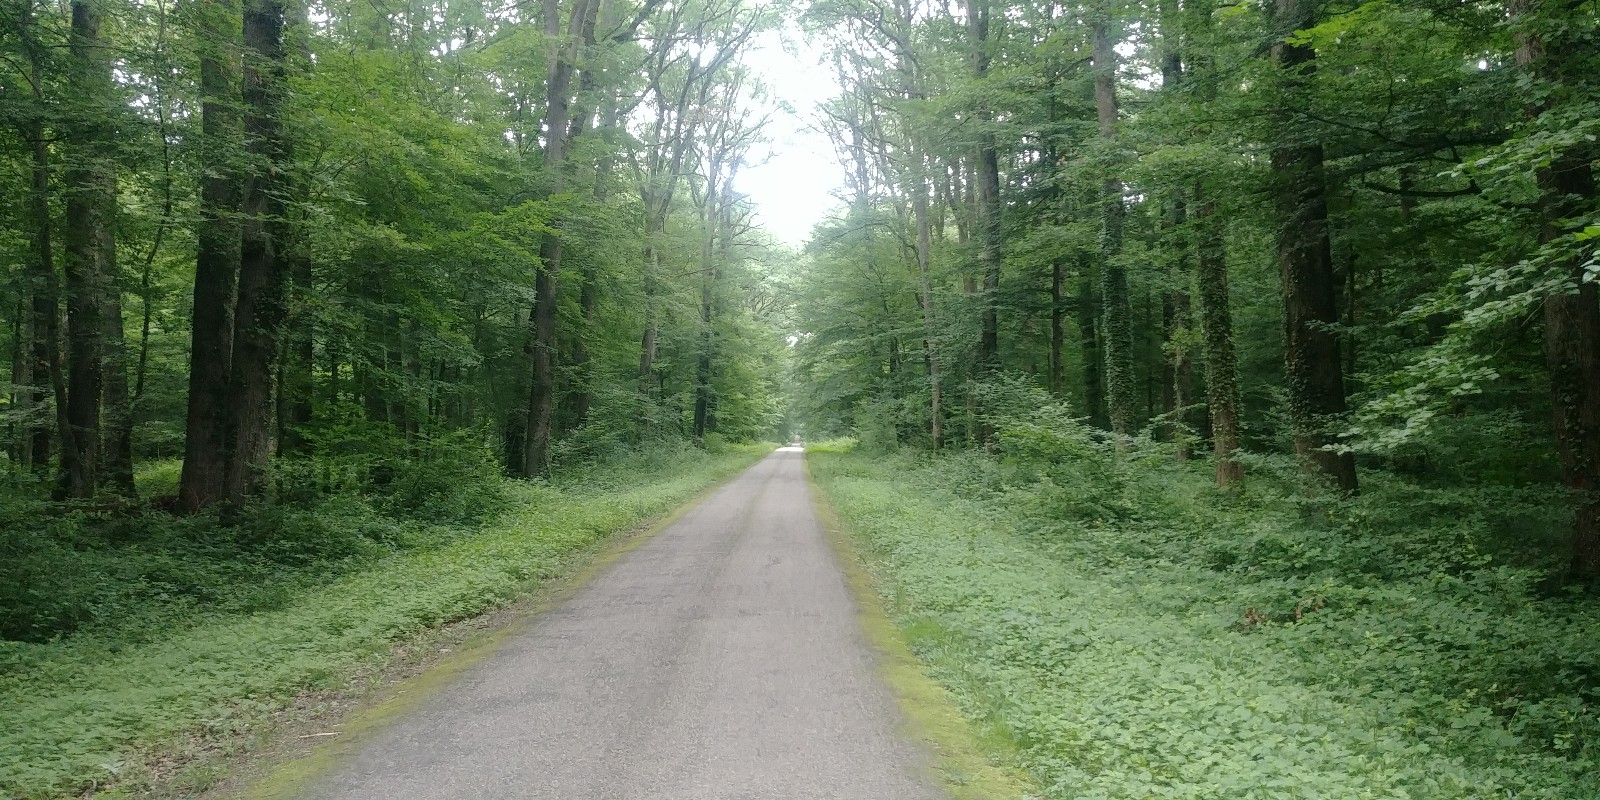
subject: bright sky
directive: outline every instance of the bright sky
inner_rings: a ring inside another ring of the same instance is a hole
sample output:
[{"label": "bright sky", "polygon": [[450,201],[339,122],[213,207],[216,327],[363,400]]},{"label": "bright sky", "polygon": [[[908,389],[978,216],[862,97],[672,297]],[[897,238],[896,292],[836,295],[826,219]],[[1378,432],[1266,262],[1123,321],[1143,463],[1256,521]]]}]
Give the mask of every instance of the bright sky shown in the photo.
[{"label": "bright sky", "polygon": [[841,187],[841,172],[827,136],[813,126],[816,105],[838,93],[837,83],[829,70],[818,63],[822,55],[792,26],[783,31],[762,33],[746,58],[749,65],[760,73],[772,95],[787,105],[769,124],[770,155],[762,162],[742,168],[736,180],[738,190],[751,196],[763,227],[784,243],[799,247],[808,239],[813,225],[825,217],[836,204],[832,193]]}]

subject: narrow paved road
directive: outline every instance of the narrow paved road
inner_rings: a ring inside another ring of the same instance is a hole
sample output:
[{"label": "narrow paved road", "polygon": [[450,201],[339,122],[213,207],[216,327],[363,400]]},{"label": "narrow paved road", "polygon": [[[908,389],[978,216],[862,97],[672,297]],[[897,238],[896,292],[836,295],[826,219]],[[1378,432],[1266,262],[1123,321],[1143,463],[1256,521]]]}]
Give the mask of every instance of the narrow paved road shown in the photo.
[{"label": "narrow paved road", "polygon": [[800,451],[785,448],[763,460],[611,567],[564,606],[541,617],[535,625],[408,717],[364,745],[350,760],[308,790],[306,797],[375,800],[546,798],[553,800],[822,800],[934,800],[940,797],[922,752],[899,737],[895,701],[876,675],[875,656],[860,635],[851,598],[812,507]]}]

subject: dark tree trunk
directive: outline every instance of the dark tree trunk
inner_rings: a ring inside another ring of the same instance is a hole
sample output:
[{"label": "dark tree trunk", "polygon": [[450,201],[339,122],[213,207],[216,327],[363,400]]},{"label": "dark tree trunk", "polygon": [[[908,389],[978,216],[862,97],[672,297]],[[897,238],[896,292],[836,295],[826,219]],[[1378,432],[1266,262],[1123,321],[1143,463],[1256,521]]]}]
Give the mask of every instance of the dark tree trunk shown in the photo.
[{"label": "dark tree trunk", "polygon": [[191,514],[224,498],[228,463],[229,389],[240,251],[238,151],[240,147],[240,118],[236,105],[236,71],[233,0],[220,0],[198,6],[202,22],[197,37],[202,44],[200,66],[201,120],[200,155],[205,168],[200,187],[200,219],[198,224],[184,457],[179,489],[179,505]]},{"label": "dark tree trunk", "polygon": [[[1102,185],[1101,274],[1101,291],[1104,308],[1104,348],[1107,408],[1110,430],[1120,438],[1133,433],[1135,385],[1132,314],[1126,269],[1121,262],[1125,213],[1123,186],[1114,163],[1108,163]],[[1117,58],[1108,20],[1104,18],[1105,11],[1101,10],[1092,26],[1096,105],[1099,136],[1109,142],[1116,139],[1118,108],[1116,92]]]},{"label": "dark tree trunk", "polygon": [[[1544,297],[1545,351],[1550,378],[1554,422],[1565,482],[1576,495],[1571,554],[1571,574],[1585,581],[1600,580],[1600,289],[1585,276],[1585,258],[1576,255],[1567,265],[1573,288]],[[1560,151],[1535,174],[1539,190],[1540,242],[1547,244],[1567,235],[1567,221],[1594,213],[1597,189],[1593,166],[1594,146],[1578,143]],[[1558,12],[1559,5],[1548,0],[1514,0],[1509,9],[1518,28],[1516,61],[1537,83],[1570,81],[1580,77],[1571,75],[1572,42],[1544,39],[1528,30],[1542,28],[1557,37],[1562,31],[1539,17]],[[1524,109],[1530,118],[1536,118],[1548,108],[1532,102]]]},{"label": "dark tree trunk", "polygon": [[[1334,484],[1342,493],[1352,494],[1359,490],[1353,454],[1331,450],[1340,441],[1333,429],[1347,410],[1339,338],[1335,331],[1339,320],[1337,301],[1339,289],[1331,258],[1322,144],[1290,125],[1270,154],[1279,229],[1277,250],[1282,282],[1288,407],[1298,456],[1309,470]],[[1315,51],[1308,45],[1279,41],[1272,52],[1293,97],[1314,69]],[[1277,0],[1277,18],[1284,33],[1315,25],[1313,0]]]},{"label": "dark tree trunk", "polygon": [[287,269],[282,252],[287,242],[282,173],[290,157],[281,119],[287,68],[284,41],[285,8],[280,0],[246,0],[243,18],[243,37],[246,55],[242,84],[245,112],[244,127],[246,144],[252,163],[242,200],[243,217],[238,293],[229,388],[229,425],[231,442],[225,495],[235,505],[263,492],[273,446],[276,376],[287,306]]},{"label": "dark tree trunk", "polygon": [[918,267],[918,298],[923,317],[925,362],[930,384],[930,427],[931,445],[934,450],[941,450],[944,439],[942,401],[942,382],[936,313],[932,291],[931,270],[931,257],[930,196],[925,173],[926,161],[920,156],[915,156],[919,169],[912,186],[912,203],[917,233],[916,256]]},{"label": "dark tree trunk", "polygon": [[[978,236],[983,291],[981,329],[977,361],[980,375],[999,368],[998,327],[998,290],[1003,260],[1003,235],[997,146],[992,124],[994,112],[980,101],[977,117],[979,126],[975,176]],[[967,24],[972,48],[971,59],[975,80],[981,84],[987,79],[990,64],[989,43],[990,10],[986,0],[967,0]]]},{"label": "dark tree trunk", "polygon": [[[32,189],[29,200],[30,259],[28,268],[30,297],[30,349],[33,403],[43,403],[47,396],[53,395],[57,430],[64,434],[70,431],[62,399],[65,395],[60,353],[58,285],[51,236],[51,227],[48,147],[42,126],[36,126],[30,133],[32,156]],[[28,431],[29,461],[36,472],[43,472],[49,466],[51,450],[50,424],[38,418]]]},{"label": "dark tree trunk", "polygon": [[71,158],[67,172],[65,256],[68,356],[66,409],[71,436],[63,436],[62,478],[58,491],[64,496],[83,498],[93,496],[99,482],[101,425],[104,379],[106,303],[115,279],[114,219],[116,210],[116,180],[110,120],[103,118],[99,109],[111,100],[113,89],[110,53],[100,40],[101,10],[98,0],[74,0],[71,5],[71,88],[80,106],[69,125],[68,142]]},{"label": "dark tree trunk", "polygon": [[[559,345],[557,328],[558,282],[563,244],[559,234],[547,234],[541,244],[540,259],[535,280],[535,299],[531,314],[531,360],[532,370],[522,467],[526,476],[546,475],[549,467],[549,450],[556,392],[556,358]],[[544,168],[552,174],[558,188],[564,184],[568,128],[571,121],[572,81],[578,44],[585,44],[581,33],[594,0],[578,0],[571,10],[568,31],[577,41],[558,48],[553,56],[548,73],[546,127],[549,131],[544,152]],[[552,12],[547,12],[545,22],[548,33],[559,27]],[[556,6],[552,0],[546,8]]]},{"label": "dark tree trunk", "polygon": [[1202,330],[1202,350],[1206,373],[1206,389],[1212,435],[1216,480],[1219,488],[1230,488],[1243,479],[1243,467],[1233,456],[1239,445],[1239,413],[1240,403],[1225,250],[1215,202],[1204,198],[1198,186],[1195,191],[1198,240],[1198,265],[1196,278]]}]

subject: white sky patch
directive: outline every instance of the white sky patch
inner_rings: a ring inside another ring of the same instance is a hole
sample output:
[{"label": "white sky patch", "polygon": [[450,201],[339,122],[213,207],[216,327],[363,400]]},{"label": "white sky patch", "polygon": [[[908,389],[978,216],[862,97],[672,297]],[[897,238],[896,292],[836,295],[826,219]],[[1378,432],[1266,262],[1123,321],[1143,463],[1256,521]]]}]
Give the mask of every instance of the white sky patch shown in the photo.
[{"label": "white sky patch", "polygon": [[818,104],[840,93],[832,72],[820,64],[821,55],[791,23],[783,31],[766,32],[757,38],[743,60],[758,73],[782,108],[769,125],[770,152],[765,159],[752,153],[754,163],[742,169],[736,178],[737,188],[752,199],[762,226],[780,240],[797,248],[806,242],[814,224],[822,220],[837,202],[832,195],[841,187],[841,176],[829,138],[810,124]]}]

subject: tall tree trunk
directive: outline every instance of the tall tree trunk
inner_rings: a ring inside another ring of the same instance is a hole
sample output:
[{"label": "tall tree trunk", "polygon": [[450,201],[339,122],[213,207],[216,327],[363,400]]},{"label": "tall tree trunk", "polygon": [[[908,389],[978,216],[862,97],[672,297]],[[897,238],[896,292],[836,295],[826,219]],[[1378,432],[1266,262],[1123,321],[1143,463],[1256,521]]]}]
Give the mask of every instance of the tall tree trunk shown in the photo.
[{"label": "tall tree trunk", "polygon": [[[51,226],[48,146],[42,125],[35,125],[29,132],[32,159],[31,168],[32,185],[30,194],[28,216],[30,241],[28,270],[30,301],[30,349],[33,403],[41,403],[53,395],[57,430],[64,434],[70,434],[63,403],[65,382],[61,365],[60,346],[58,284],[51,235]],[[37,418],[28,431],[29,461],[36,472],[43,472],[49,465],[51,448],[50,423]],[[41,77],[36,69],[35,81]]]},{"label": "tall tree trunk", "polygon": [[700,341],[697,355],[693,415],[693,438],[698,443],[703,443],[707,427],[712,392],[711,377],[714,341],[713,329],[714,319],[714,291],[717,272],[715,249],[719,216],[717,186],[708,183],[702,217],[700,318],[701,322]]},{"label": "tall tree trunk", "polygon": [[1231,488],[1243,479],[1243,467],[1234,456],[1239,447],[1239,416],[1240,400],[1225,250],[1215,202],[1204,197],[1198,185],[1194,191],[1198,237],[1198,255],[1196,277],[1201,320],[1202,350],[1206,373],[1206,394],[1211,423],[1216,482],[1219,488]]},{"label": "tall tree trunk", "polygon": [[[531,316],[531,355],[532,371],[523,461],[523,474],[534,476],[547,474],[549,466],[549,449],[556,392],[556,358],[559,346],[557,330],[558,289],[557,281],[562,255],[563,242],[559,234],[547,234],[541,244],[540,259],[535,280],[535,298]],[[558,49],[551,64],[547,84],[546,143],[544,151],[544,168],[551,172],[558,189],[564,183],[568,128],[571,121],[572,82],[578,44],[593,44],[582,41],[581,32],[593,0],[579,0],[572,8],[567,31],[577,40]],[[548,13],[545,20],[548,29],[553,19]],[[556,5],[552,0],[546,6]]]},{"label": "tall tree trunk", "polygon": [[[1549,371],[1555,427],[1565,483],[1576,493],[1570,568],[1574,578],[1591,581],[1600,579],[1600,289],[1585,276],[1585,258],[1576,254],[1566,265],[1573,287],[1543,298],[1546,364]],[[1562,150],[1536,171],[1541,222],[1539,240],[1546,245],[1568,235],[1567,220],[1580,219],[1594,212],[1597,189],[1592,163],[1596,154],[1592,145],[1577,143]],[[1533,30],[1544,31],[1543,36],[1562,36],[1565,28],[1550,25],[1547,15],[1560,15],[1561,4],[1546,0],[1513,0],[1509,9],[1516,26],[1516,62],[1537,85],[1578,81],[1583,77],[1570,74],[1583,58],[1573,58],[1576,47],[1570,40],[1547,40]],[[1525,105],[1525,113],[1533,120],[1549,110],[1546,100]]]},{"label": "tall tree trunk", "polygon": [[9,428],[8,456],[14,466],[25,468],[31,467],[30,421],[37,409],[32,370],[31,345],[34,336],[31,321],[31,290],[25,283],[19,292],[12,322],[11,382],[12,386],[10,401],[17,415]]},{"label": "tall tree trunk", "polygon": [[[1102,184],[1101,285],[1104,320],[1104,347],[1107,409],[1110,429],[1120,440],[1132,434],[1136,385],[1133,360],[1133,327],[1127,273],[1121,261],[1125,215],[1123,187],[1113,155]],[[1107,9],[1100,9],[1092,26],[1095,97],[1099,136],[1108,143],[1116,140],[1118,105],[1116,93],[1117,56]]]},{"label": "tall tree trunk", "polygon": [[[938,326],[932,291],[931,272],[931,251],[930,200],[924,165],[913,178],[912,201],[917,235],[916,246],[919,298],[924,324],[924,343],[931,395],[930,406],[930,428],[932,449],[942,449],[943,437],[941,364],[938,343]],[[922,156],[914,156],[918,165],[927,164]]]},{"label": "tall tree trunk", "polygon": [[[575,339],[572,355],[572,361],[578,385],[573,395],[572,412],[574,427],[582,425],[587,419],[592,403],[594,377],[587,340],[594,335],[600,297],[598,266],[592,260],[586,265],[582,278],[579,303],[585,327]],[[603,204],[608,197],[615,157],[608,141],[596,162],[593,193],[595,200]],[[600,114],[599,130],[608,136],[616,131],[620,112],[614,90],[608,90]]]},{"label": "tall tree trunk", "polygon": [[114,218],[116,210],[116,176],[112,153],[110,121],[102,117],[100,109],[110,102],[114,88],[109,51],[100,40],[101,0],[75,0],[71,3],[70,82],[75,101],[80,104],[69,125],[68,140],[71,157],[66,176],[65,264],[68,350],[67,422],[71,432],[69,447],[63,447],[61,495],[82,498],[93,496],[99,481],[101,423],[104,380],[106,301],[115,280]]},{"label": "tall tree trunk", "polygon": [[179,504],[191,514],[224,498],[229,444],[229,390],[240,257],[239,190],[240,115],[236,106],[237,69],[235,24],[237,20],[235,0],[219,0],[196,6],[199,15],[201,120],[200,156],[205,168],[200,185],[200,219],[198,224],[184,457],[179,489]]},{"label": "tall tree trunk", "polygon": [[286,90],[287,67],[284,43],[285,10],[282,0],[246,0],[243,17],[243,40],[246,54],[242,85],[245,110],[244,133],[252,168],[243,193],[240,262],[231,373],[228,391],[231,445],[226,480],[226,497],[236,505],[264,490],[266,475],[273,448],[275,413],[274,393],[287,308],[288,272],[284,257],[288,239],[282,173],[291,155],[280,119]]},{"label": "tall tree trunk", "polygon": [[[975,173],[979,258],[982,269],[983,292],[981,328],[977,361],[980,374],[999,368],[998,329],[998,290],[1003,260],[1003,235],[997,145],[992,125],[994,112],[981,99],[976,113],[979,129]],[[975,81],[981,84],[987,79],[990,65],[989,42],[990,9],[987,0],[967,0],[967,24],[972,47],[971,60]]]},{"label": "tall tree trunk", "polygon": [[[1335,330],[1339,321],[1337,299],[1339,288],[1332,264],[1322,145],[1291,124],[1271,150],[1271,165],[1279,226],[1277,251],[1282,280],[1288,406],[1297,452],[1307,470],[1333,483],[1342,493],[1352,494],[1359,490],[1353,454],[1328,449],[1340,441],[1332,429],[1347,410],[1339,338]],[[1315,70],[1315,50],[1308,45],[1283,40],[1272,46],[1273,57],[1292,98],[1304,95],[1301,88]],[[1276,21],[1283,36],[1315,25],[1315,0],[1276,0]],[[1285,116],[1293,113],[1292,109],[1280,109]]]}]

